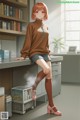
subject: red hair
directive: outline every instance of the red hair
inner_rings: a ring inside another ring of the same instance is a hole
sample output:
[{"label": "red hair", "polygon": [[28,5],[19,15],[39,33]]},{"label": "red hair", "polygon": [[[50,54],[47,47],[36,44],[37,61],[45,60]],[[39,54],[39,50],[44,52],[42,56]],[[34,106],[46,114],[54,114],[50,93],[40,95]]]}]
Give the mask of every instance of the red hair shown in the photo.
[{"label": "red hair", "polygon": [[45,20],[49,19],[48,18],[48,9],[46,5],[42,2],[39,2],[35,4],[32,9],[32,16],[31,16],[34,21],[36,18],[35,14],[33,14],[37,12],[35,11],[43,10],[45,14],[44,19]]}]

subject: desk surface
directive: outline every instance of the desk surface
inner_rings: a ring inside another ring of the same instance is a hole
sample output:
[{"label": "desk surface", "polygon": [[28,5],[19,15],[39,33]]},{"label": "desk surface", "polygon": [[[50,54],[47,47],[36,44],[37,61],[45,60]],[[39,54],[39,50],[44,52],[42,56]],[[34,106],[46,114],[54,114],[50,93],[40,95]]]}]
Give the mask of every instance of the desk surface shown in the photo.
[{"label": "desk surface", "polygon": [[[27,59],[23,60],[18,60],[14,59],[1,61],[0,64],[0,69],[10,68],[13,67],[17,67],[21,66],[30,65],[32,64],[30,60],[29,59],[28,57]],[[50,58],[51,56],[51,62],[58,62],[59,60],[59,62],[63,60],[63,56],[55,56],[51,55]]]},{"label": "desk surface", "polygon": [[65,55],[68,56],[69,55],[80,56],[80,53],[55,53],[57,54],[53,53],[52,54],[52,55],[57,56],[61,56]]}]

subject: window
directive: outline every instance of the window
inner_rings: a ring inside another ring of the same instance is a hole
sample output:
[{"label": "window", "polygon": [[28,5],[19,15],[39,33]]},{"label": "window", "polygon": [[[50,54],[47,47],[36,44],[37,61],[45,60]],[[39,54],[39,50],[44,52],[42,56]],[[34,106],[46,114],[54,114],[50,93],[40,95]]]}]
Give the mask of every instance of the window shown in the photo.
[{"label": "window", "polygon": [[[77,46],[77,50],[80,50],[80,4],[79,3],[66,3],[61,5],[61,7],[63,11],[61,12],[62,13],[62,18],[64,18],[64,34],[62,33],[62,35],[64,37],[65,46],[67,50],[69,48],[69,46]],[[63,29],[63,23],[61,24],[62,25],[62,29]],[[64,14],[62,12],[64,12]],[[71,0],[68,1],[71,1]],[[73,1],[76,1],[76,0]]]}]

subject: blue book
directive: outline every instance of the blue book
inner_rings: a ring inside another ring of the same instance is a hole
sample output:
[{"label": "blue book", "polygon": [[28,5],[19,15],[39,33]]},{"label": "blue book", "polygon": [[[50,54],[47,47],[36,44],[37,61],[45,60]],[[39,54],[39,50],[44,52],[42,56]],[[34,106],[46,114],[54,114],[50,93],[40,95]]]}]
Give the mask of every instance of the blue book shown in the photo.
[{"label": "blue book", "polygon": [[0,60],[1,62],[4,58],[4,50],[1,50],[0,48]]}]

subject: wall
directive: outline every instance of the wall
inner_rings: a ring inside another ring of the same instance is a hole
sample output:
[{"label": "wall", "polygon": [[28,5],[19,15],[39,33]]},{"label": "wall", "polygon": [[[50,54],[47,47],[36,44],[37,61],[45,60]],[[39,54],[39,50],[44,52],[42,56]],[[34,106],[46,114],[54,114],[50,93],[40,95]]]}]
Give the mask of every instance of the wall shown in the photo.
[{"label": "wall", "polygon": [[0,49],[5,50],[9,50],[11,52],[11,56],[16,57],[17,46],[16,45],[16,37],[11,35],[7,35],[3,34],[5,35],[1,34],[0,35]]}]

